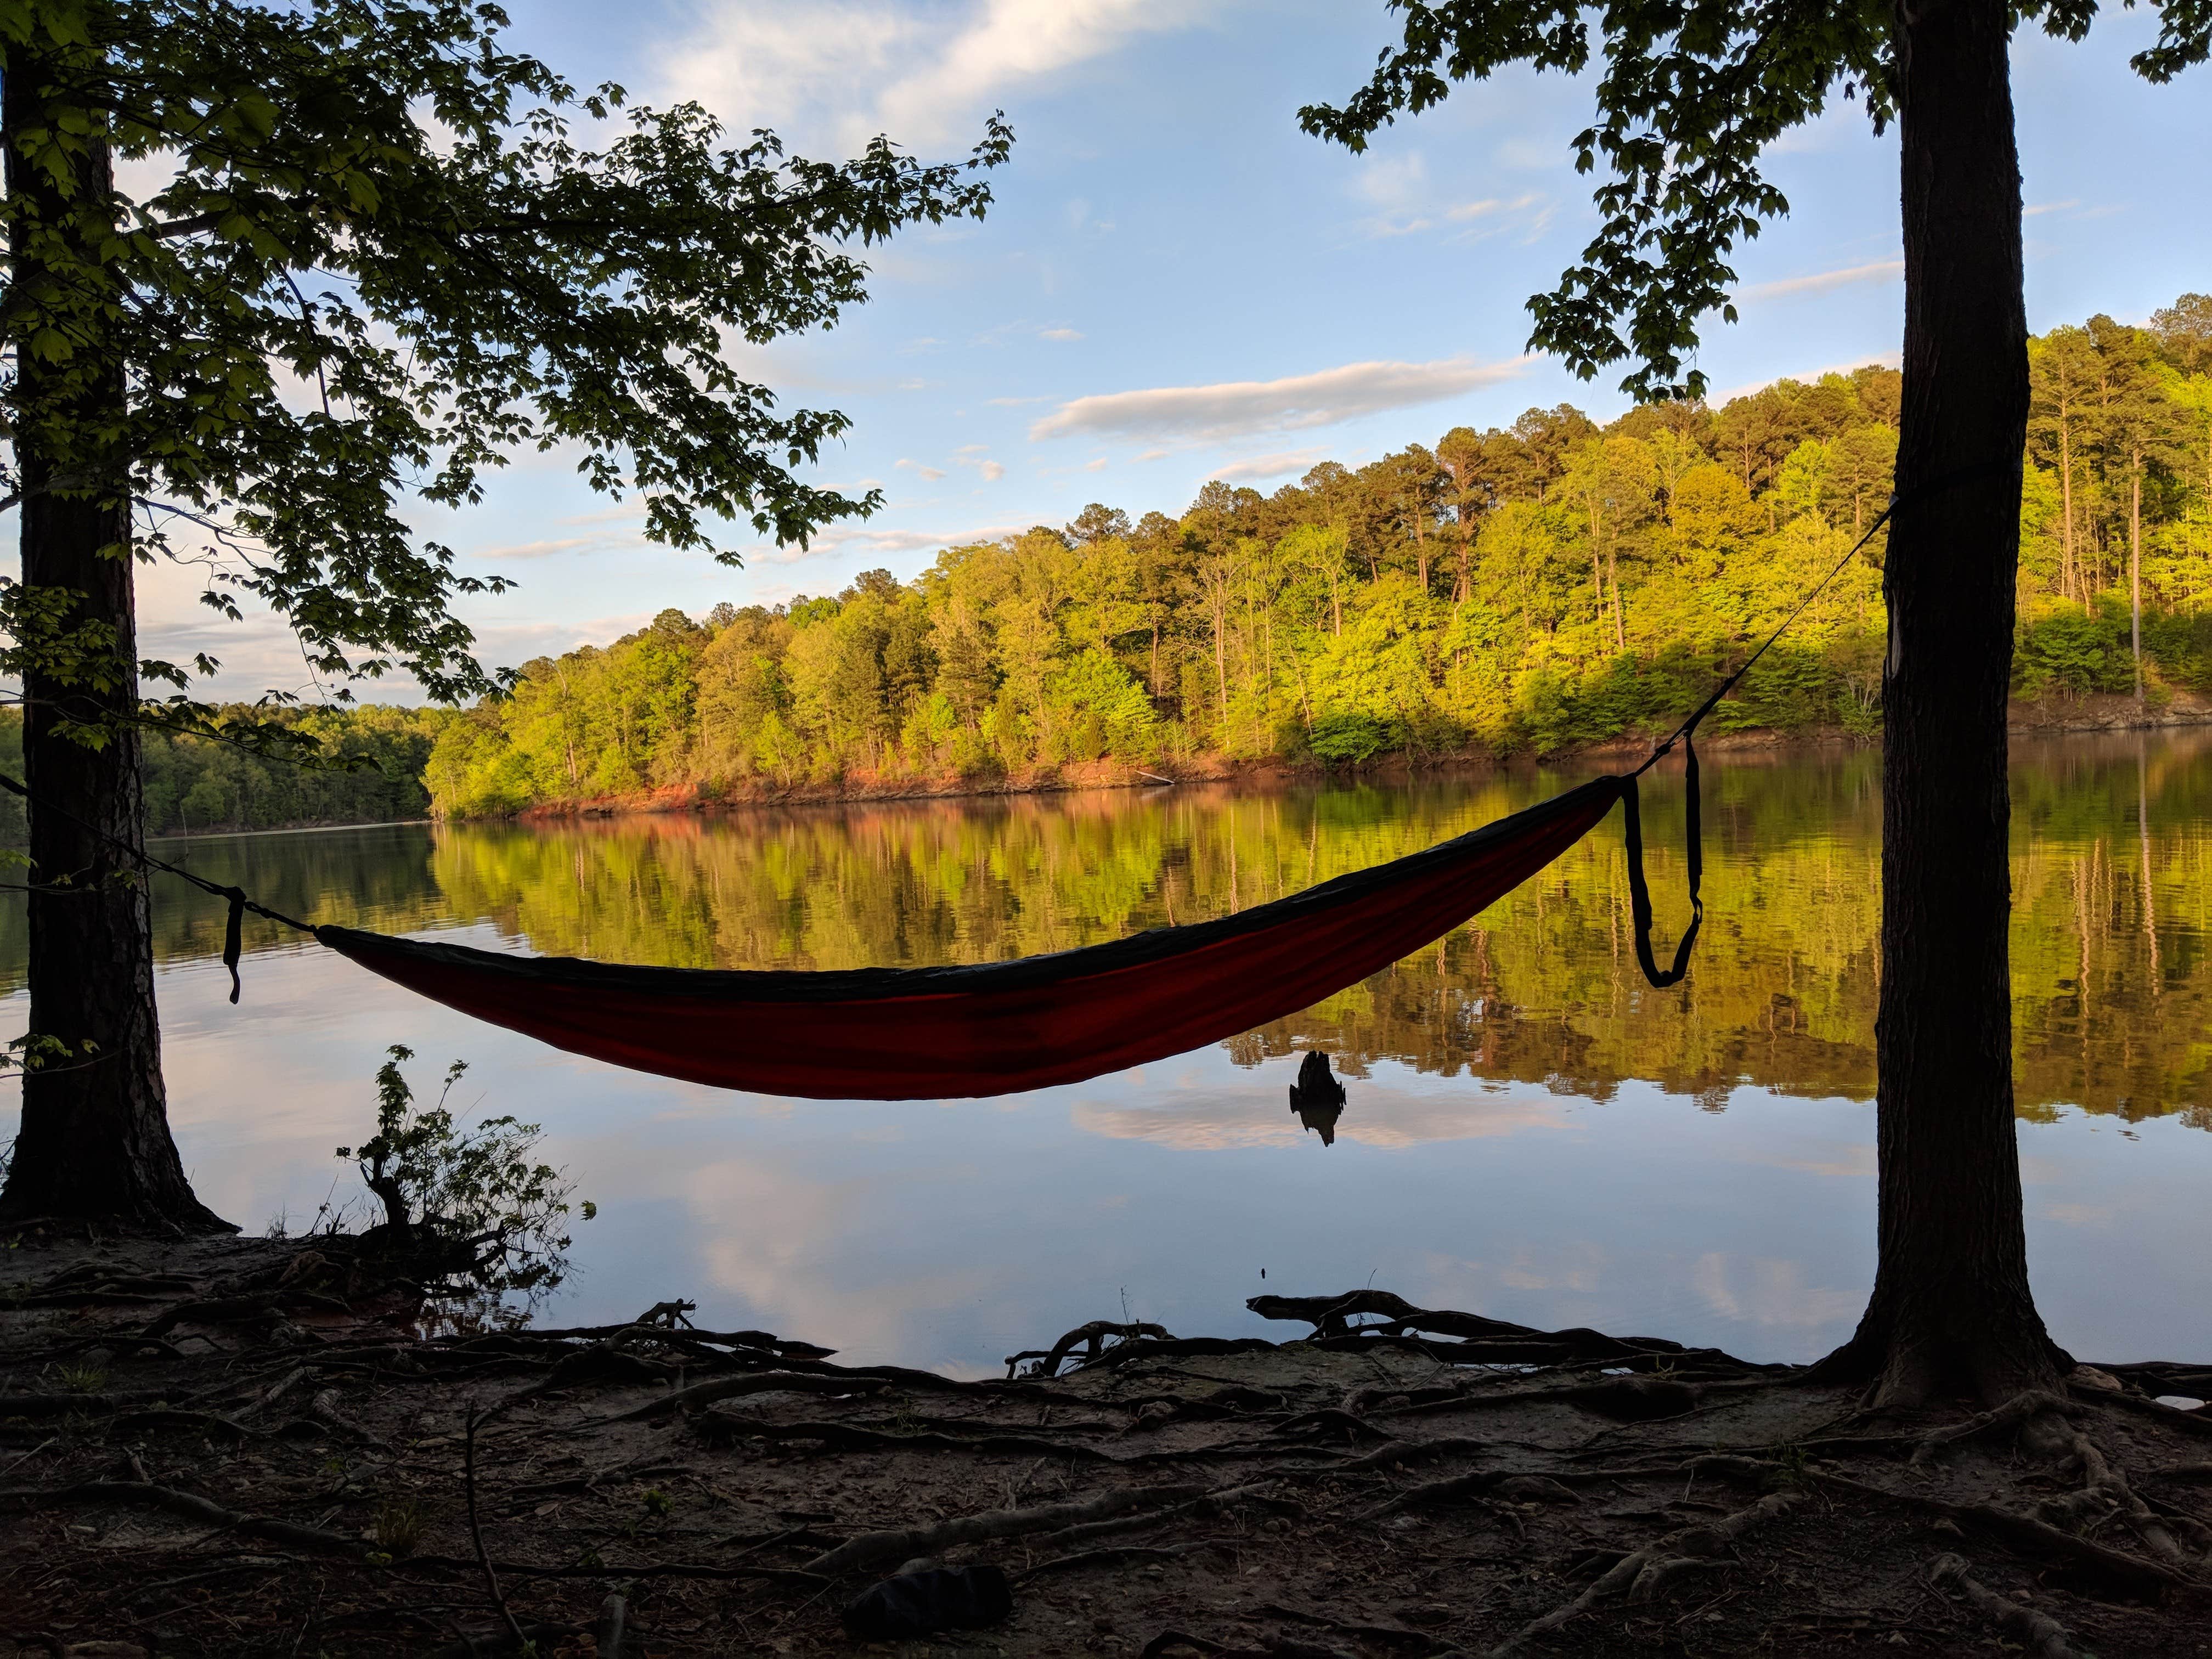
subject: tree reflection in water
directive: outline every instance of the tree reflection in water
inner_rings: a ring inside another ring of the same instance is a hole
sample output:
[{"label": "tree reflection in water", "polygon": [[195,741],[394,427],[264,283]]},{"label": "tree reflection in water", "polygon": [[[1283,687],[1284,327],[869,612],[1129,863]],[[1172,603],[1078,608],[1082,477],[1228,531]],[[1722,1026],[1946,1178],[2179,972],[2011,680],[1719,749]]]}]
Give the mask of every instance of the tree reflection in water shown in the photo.
[{"label": "tree reflection in water", "polygon": [[[1371,785],[1212,787],[938,800],[524,825],[402,827],[163,843],[200,871],[295,915],[399,933],[489,921],[519,949],[690,967],[834,969],[991,960],[1069,948],[1240,909],[1473,828],[1564,787],[1576,774],[1545,770]],[[1601,1101],[1634,1078],[1721,1106],[1743,1084],[1800,1097],[1871,1097],[1879,904],[1879,754],[1864,749],[1721,754],[1707,767],[1707,925],[1686,981],[1654,993],[1635,968],[1619,826],[1609,822],[1540,876],[1436,945],[1298,1014],[1231,1041],[1240,1066],[1316,1049],[1355,1079],[1387,1058],[1429,1073],[1525,1083]],[[2020,1113],[2041,1119],[2065,1103],[2130,1119],[2173,1113],[2212,1127],[2206,1080],[2212,968],[2204,945],[2212,878],[2212,734],[2187,732],[2042,740],[2016,745],[2014,770],[2014,1014]],[[1679,773],[1646,786],[1647,842],[1663,937],[1683,919]],[[216,954],[222,943],[220,905],[163,883],[155,894],[159,951],[165,960]],[[16,903],[0,912],[0,986],[20,984],[22,917]],[[249,923],[257,950],[295,942],[267,923]],[[1293,1108],[1300,1121],[1333,1139],[1334,1115]]]}]

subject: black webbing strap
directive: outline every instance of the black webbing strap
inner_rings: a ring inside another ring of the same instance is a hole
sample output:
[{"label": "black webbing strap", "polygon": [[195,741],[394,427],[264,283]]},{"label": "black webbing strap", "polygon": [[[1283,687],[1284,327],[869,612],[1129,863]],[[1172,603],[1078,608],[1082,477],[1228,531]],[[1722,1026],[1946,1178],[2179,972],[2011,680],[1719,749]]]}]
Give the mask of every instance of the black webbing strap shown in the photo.
[{"label": "black webbing strap", "polygon": [[52,811],[145,866],[175,876],[213,896],[223,899],[228,906],[222,961],[231,977],[230,1003],[238,1004],[241,989],[240,966],[242,951],[242,922],[247,911],[312,935],[313,927],[252,901],[240,887],[218,884],[187,869],[151,855],[143,848],[86,822],[76,815],[35,798],[21,781],[0,773],[0,787],[44,811]]},{"label": "black webbing strap", "polygon": [[[1854,559],[1892,517],[1901,502],[1923,499],[1989,474],[2020,468],[2016,458],[1972,463],[1893,494],[1871,525],[1836,564],[1809,588],[1782,623],[1635,770],[1620,779],[1636,951],[1644,974],[1655,989],[1670,987],[1684,978],[1689,957],[1703,919],[1701,805],[1698,769],[1692,738],[1696,728],[1830,583]],[[1679,742],[1686,752],[1686,860],[1692,919],[1678,945],[1672,968],[1663,973],[1657,968],[1650,936],[1654,918],[1644,865],[1638,780]]]},{"label": "black webbing strap", "polygon": [[1687,883],[1692,917],[1677,945],[1672,967],[1662,972],[1656,965],[1652,940],[1653,909],[1644,869],[1638,775],[1631,774],[1622,781],[1621,798],[1636,952],[1642,970],[1653,988],[1666,988],[1680,981],[1686,975],[1688,962],[1703,920],[1701,794],[1698,766],[1691,731],[1680,733],[1685,751]]}]

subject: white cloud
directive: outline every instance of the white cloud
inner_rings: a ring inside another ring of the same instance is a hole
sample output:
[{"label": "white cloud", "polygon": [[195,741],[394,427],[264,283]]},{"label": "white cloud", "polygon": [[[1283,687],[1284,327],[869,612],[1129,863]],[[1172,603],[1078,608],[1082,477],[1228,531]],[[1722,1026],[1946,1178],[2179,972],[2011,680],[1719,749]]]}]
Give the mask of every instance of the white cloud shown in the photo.
[{"label": "white cloud", "polygon": [[1556,206],[1541,192],[1524,192],[1513,198],[1488,198],[1440,208],[1428,204],[1392,207],[1363,224],[1370,239],[1386,239],[1442,228],[1451,232],[1443,239],[1449,243],[1468,243],[1519,230],[1523,243],[1533,242],[1548,228],[1555,215]]},{"label": "white cloud", "polygon": [[783,0],[782,3],[719,5],[696,32],[664,53],[659,68],[669,94],[698,100],[737,126],[820,121],[848,148],[881,131],[908,145],[937,145],[972,136],[992,108],[1012,94],[1115,52],[1145,34],[1184,31],[1204,22],[1218,0],[982,0],[924,11],[865,0]]},{"label": "white cloud", "polygon": [[533,559],[605,544],[605,538],[586,536],[549,539],[471,550],[470,557],[498,561]]},{"label": "white cloud", "polygon": [[1094,472],[1104,470],[1109,464],[1108,458],[1101,456],[1085,463],[1084,467],[1084,471]]},{"label": "white cloud", "polygon": [[1156,447],[1141,452],[1133,459],[1139,462],[1149,462],[1164,459],[1170,453],[1168,449]]},{"label": "white cloud", "polygon": [[952,453],[955,465],[975,467],[985,483],[995,482],[1006,474],[1006,467],[995,460],[988,458],[988,446],[977,442],[960,447]]},{"label": "white cloud", "polygon": [[1410,151],[1400,156],[1365,158],[1352,186],[1358,197],[1382,209],[1406,208],[1420,198],[1426,188],[1425,162],[1420,151]]},{"label": "white cloud", "polygon": [[1741,292],[1740,300],[1761,300],[1798,295],[1820,293],[1861,283],[1893,281],[1901,278],[1904,267],[1901,258],[1867,263],[1854,266],[1758,284]]},{"label": "white cloud", "polygon": [[1291,450],[1236,459],[1217,469],[1208,476],[1225,482],[1259,481],[1294,474],[1302,475],[1329,453],[1323,446]]},{"label": "white cloud", "polygon": [[1445,216],[1453,222],[1465,222],[1492,216],[1502,212],[1525,208],[1542,199],[1534,193],[1525,193],[1510,202],[1503,198],[1486,198],[1454,206],[1447,210]]},{"label": "white cloud", "polygon": [[1061,342],[1079,341],[1085,337],[1083,333],[1072,328],[1062,327],[1043,329],[1041,332],[1041,337],[1048,341]]},{"label": "white cloud", "polygon": [[1031,426],[1032,441],[1079,434],[1155,441],[1170,438],[1218,439],[1321,427],[1386,410],[1430,404],[1518,376],[1526,371],[1526,361],[1491,365],[1457,357],[1424,363],[1365,362],[1270,381],[1240,381],[1094,395],[1073,399]]},{"label": "white cloud", "polygon": [[576,622],[516,621],[479,626],[476,656],[485,664],[516,664],[538,656],[553,655],[587,644],[602,645],[640,629],[650,621],[652,613],[642,611],[592,617]]},{"label": "white cloud", "polygon": [[1557,212],[1557,204],[1540,192],[1526,192],[1512,198],[1488,198],[1457,204],[1445,210],[1445,220],[1462,228],[1447,240],[1453,242],[1477,240],[1517,229],[1523,245],[1535,241],[1548,229]]},{"label": "white cloud", "polygon": [[2030,217],[2072,209],[2080,206],[2078,198],[2069,198],[2064,200],[2027,206],[2023,210],[2023,217]]},{"label": "white cloud", "polygon": [[907,458],[901,458],[895,464],[896,469],[913,471],[926,482],[934,483],[948,476],[945,471]]},{"label": "white cloud", "polygon": [[866,554],[894,554],[969,545],[1018,535],[1030,526],[1024,524],[963,529],[950,532],[922,529],[872,528],[863,525],[836,525],[817,534],[807,549],[763,546],[744,555],[747,565],[793,563],[801,560],[856,550]]}]

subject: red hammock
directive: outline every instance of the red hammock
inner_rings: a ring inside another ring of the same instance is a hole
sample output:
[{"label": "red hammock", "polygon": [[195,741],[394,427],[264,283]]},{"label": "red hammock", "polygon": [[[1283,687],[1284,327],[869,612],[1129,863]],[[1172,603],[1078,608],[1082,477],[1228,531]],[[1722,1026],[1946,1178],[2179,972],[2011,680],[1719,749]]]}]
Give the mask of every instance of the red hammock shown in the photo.
[{"label": "red hammock", "polygon": [[[1304,1008],[1447,933],[1559,857],[1622,801],[1640,962],[1656,986],[1680,978],[1697,927],[1694,918],[1667,974],[1652,963],[1634,776],[1604,776],[1527,810],[1423,851],[1213,921],[1146,932],[1113,943],[1002,963],[908,969],[874,969],[830,972],[692,970],[515,956],[322,926],[314,937],[373,972],[471,1016],[622,1066],[715,1085],[803,1097],[890,1099],[993,1096],[1085,1079],[1205,1046]],[[1699,916],[1696,760],[1688,754],[1692,916]]]}]

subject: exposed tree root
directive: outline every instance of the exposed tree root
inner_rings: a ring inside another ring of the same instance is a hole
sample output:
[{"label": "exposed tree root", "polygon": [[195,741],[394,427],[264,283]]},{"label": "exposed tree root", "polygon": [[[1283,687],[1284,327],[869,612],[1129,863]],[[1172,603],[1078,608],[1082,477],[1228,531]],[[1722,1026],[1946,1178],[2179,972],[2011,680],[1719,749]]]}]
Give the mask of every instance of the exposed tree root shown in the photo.
[{"label": "exposed tree root", "polygon": [[367,1548],[361,1541],[317,1528],[276,1518],[240,1514],[204,1497],[143,1481],[92,1480],[56,1489],[17,1489],[0,1491],[0,1506],[29,1509],[76,1504],[120,1504],[155,1508],[206,1524],[297,1547],[358,1558]]},{"label": "exposed tree root", "polygon": [[599,1420],[610,1423],[656,1419],[675,1413],[698,1408],[722,1400],[763,1393],[789,1392],[843,1395],[878,1392],[889,1384],[871,1379],[779,1370],[714,1380],[669,1393],[641,1407]]},{"label": "exposed tree root", "polygon": [[[2082,1413],[2083,1405],[2044,1390],[2029,1390],[1967,1421],[1924,1436],[1911,1454],[1913,1464],[1926,1464],[1945,1449],[1974,1438],[2014,1430],[2027,1449],[2073,1463],[2084,1483],[2078,1490],[2045,1501],[2037,1507],[2040,1519],[2061,1527],[2079,1528],[2116,1517],[2134,1531],[2151,1553],[2167,1565],[2185,1571],[2194,1563],[2174,1538],[2172,1528],[2132,1491],[2124,1474],[2111,1464],[2100,1449],[2068,1419]],[[2194,1530],[2197,1524],[2183,1517],[2179,1523]],[[2109,1390],[2098,1389],[2098,1398],[2114,1397]]]},{"label": "exposed tree root", "polygon": [[2047,1391],[2030,1389],[1962,1423],[1939,1428],[1919,1437],[1910,1460],[1917,1466],[1932,1461],[1948,1447],[1985,1436],[2019,1430],[2035,1419],[2046,1415],[2062,1418],[2075,1408],[2068,1401]]},{"label": "exposed tree root", "polygon": [[1013,1583],[1018,1586],[1050,1574],[1133,1561],[1176,1561],[1197,1551],[1235,1549],[1235,1540],[1207,1539],[1165,1547],[1131,1545],[1114,1546],[1079,1552],[1048,1559],[1013,1576]]},{"label": "exposed tree root", "polygon": [[2188,1559],[2167,1527],[2130,1488],[2124,1474],[2112,1465],[2096,1445],[2070,1425],[2055,1408],[2031,1417],[2022,1426],[2021,1441],[2032,1449],[2069,1458],[2079,1467],[2084,1485],[2078,1492],[2047,1502],[2041,1508],[2045,1519],[2078,1522],[2111,1514],[2118,1516],[2160,1559],[2178,1567],[2185,1566]]},{"label": "exposed tree root", "polygon": [[[1913,1650],[1948,1654],[2051,1633],[1972,1596],[2024,1556],[2063,1595],[2074,1645],[2106,1655],[2175,1651],[2162,1631],[2200,1611],[2212,1469],[2185,1439],[2200,1422],[2134,1392],[2176,1386],[2185,1368],[2112,1370],[2123,1387],[2042,1393],[1931,1433],[1927,1418],[1871,1422],[1842,1392],[1802,1388],[1802,1374],[1651,1340],[1540,1331],[1372,1296],[1295,1299],[1314,1335],[1291,1342],[1176,1337],[1103,1321],[1033,1356],[1065,1376],[972,1382],[891,1366],[850,1366],[767,1332],[699,1330],[680,1301],[609,1327],[414,1334],[341,1264],[257,1241],[220,1267],[156,1282],[143,1257],[76,1273],[52,1292],[102,1291],[59,1312],[1,1313],[0,1410],[0,1457],[43,1478],[0,1495],[9,1518],[0,1595],[53,1607],[60,1644],[112,1635],[184,1652],[405,1654],[538,1650],[692,1659],[740,1650],[825,1659],[848,1650],[835,1613],[859,1580],[917,1558],[1000,1566],[1023,1585],[1012,1620],[990,1638],[1013,1659],[1154,1649],[1298,1659],[1575,1651],[1612,1659],[1659,1650],[1734,1659],[1902,1633]],[[171,1340],[136,1337],[163,1307],[290,1293],[328,1294],[353,1316],[298,1302]],[[1929,1594],[1927,1560],[1949,1548],[1970,1568]],[[1788,1509],[1771,1560],[1747,1529]],[[58,1355],[95,1387],[59,1393]]]},{"label": "exposed tree root", "polygon": [[[1247,1308],[1266,1319],[1304,1322],[1316,1327],[1316,1340],[1323,1342],[1411,1338],[1419,1333],[1461,1339],[1456,1343],[1420,1345],[1450,1363],[1554,1364],[1592,1360],[1633,1367],[1708,1368],[1737,1373],[1764,1370],[1783,1373],[1790,1368],[1753,1364],[1715,1350],[1692,1349],[1660,1338],[1616,1338],[1583,1328],[1550,1333],[1473,1314],[1419,1309],[1389,1291],[1363,1289],[1332,1297],[1261,1296],[1247,1299]],[[1351,1320],[1372,1317],[1376,1324],[1354,1327]]]},{"label": "exposed tree root", "polygon": [[1160,1325],[1141,1322],[1120,1322],[1093,1320],[1065,1334],[1047,1351],[1025,1351],[1006,1357],[1008,1380],[1015,1378],[1022,1361],[1038,1361],[1026,1374],[1036,1378],[1057,1376],[1061,1363],[1079,1345],[1085,1349],[1086,1362],[1095,1363],[1103,1356],[1109,1338],[1125,1343],[1148,1338],[1167,1342],[1177,1340]]},{"label": "exposed tree root", "polygon": [[2038,1610],[1990,1589],[1972,1577],[1966,1561],[1955,1553],[1945,1553],[1932,1562],[1927,1577],[1936,1587],[1957,1592],[1970,1607],[2023,1647],[2029,1659],[2087,1659],[2074,1644],[2063,1626]]},{"label": "exposed tree root", "polygon": [[1949,1503],[1917,1494],[1899,1492],[1818,1469],[1807,1471],[1807,1478],[1831,1489],[1852,1492],[1950,1521],[1961,1527],[1985,1532],[2020,1552],[2075,1565],[2124,1593],[2155,1601],[2173,1589],[2202,1588],[2195,1580],[2164,1564],[2149,1561],[2065,1531],[2036,1517],[1990,1505]]},{"label": "exposed tree root", "polygon": [[1571,1601],[1537,1619],[1490,1650],[1487,1659],[1510,1659],[1527,1651],[1536,1640],[1600,1606],[1620,1601],[1636,1603],[1652,1601],[1673,1581],[1687,1573],[1717,1565],[1723,1555],[1742,1534],[1784,1513],[1801,1499],[1798,1495],[1777,1492],[1712,1523],[1686,1527],[1622,1558]]},{"label": "exposed tree root", "polygon": [[1209,1495],[1206,1488],[1185,1486],[1121,1489],[1080,1502],[997,1511],[958,1518],[933,1526],[864,1534],[808,1561],[804,1571],[827,1577],[893,1561],[933,1554],[953,1545],[1016,1536],[1028,1533],[1049,1532],[1139,1510],[1184,1504]]}]

